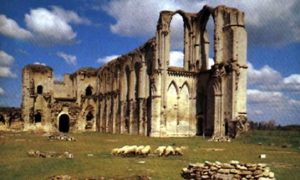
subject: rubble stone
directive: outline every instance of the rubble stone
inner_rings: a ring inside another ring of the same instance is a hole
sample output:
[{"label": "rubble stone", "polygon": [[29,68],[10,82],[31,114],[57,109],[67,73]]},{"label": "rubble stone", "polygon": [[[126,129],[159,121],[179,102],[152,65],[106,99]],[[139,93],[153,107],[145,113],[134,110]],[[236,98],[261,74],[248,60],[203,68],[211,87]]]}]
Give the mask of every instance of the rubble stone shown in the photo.
[{"label": "rubble stone", "polygon": [[[254,179],[271,180],[275,180],[275,176],[274,172],[271,172],[269,167],[265,164],[242,163],[241,163],[237,161],[230,161],[229,163],[225,163],[205,161],[204,166],[203,168],[199,168],[194,165],[196,164],[190,163],[187,168],[183,168],[181,174],[181,175],[184,179],[188,180],[197,179],[195,180],[208,179],[228,180],[235,179]],[[225,169],[219,169],[216,167],[218,166],[225,167],[229,167]],[[261,170],[255,170],[254,167],[260,167],[263,169]]]}]

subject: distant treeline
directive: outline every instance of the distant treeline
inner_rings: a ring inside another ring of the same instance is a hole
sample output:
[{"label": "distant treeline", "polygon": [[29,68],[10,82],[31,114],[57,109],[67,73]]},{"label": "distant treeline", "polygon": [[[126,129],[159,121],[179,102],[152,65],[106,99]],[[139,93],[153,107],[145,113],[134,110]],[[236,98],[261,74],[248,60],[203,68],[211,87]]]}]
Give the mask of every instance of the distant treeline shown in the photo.
[{"label": "distant treeline", "polygon": [[273,120],[268,120],[270,121],[265,121],[259,122],[249,121],[250,127],[253,130],[287,130],[287,131],[291,130],[296,131],[300,131],[300,125],[284,125],[286,126],[275,124],[277,123]]}]

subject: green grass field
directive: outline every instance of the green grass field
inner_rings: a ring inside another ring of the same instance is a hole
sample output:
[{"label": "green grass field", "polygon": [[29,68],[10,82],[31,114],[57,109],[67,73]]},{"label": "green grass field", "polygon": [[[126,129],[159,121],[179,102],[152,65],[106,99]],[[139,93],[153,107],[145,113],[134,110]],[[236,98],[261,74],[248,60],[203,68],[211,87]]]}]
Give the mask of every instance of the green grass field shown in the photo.
[{"label": "green grass field", "polygon": [[[93,177],[118,177],[149,176],[153,179],[181,179],[180,173],[182,168],[187,166],[191,162],[204,162],[205,160],[227,162],[231,160],[237,160],[241,162],[262,163],[267,163],[275,174],[276,179],[300,179],[300,132],[292,131],[255,131],[229,143],[223,143],[209,142],[201,137],[181,138],[153,138],[138,136],[120,135],[116,135],[96,133],[81,133],[69,134],[76,138],[78,142],[49,141],[46,136],[29,133],[14,133],[0,132],[0,179],[46,179],[51,176],[65,174],[80,178]],[[152,150],[161,145],[187,146],[183,156],[165,157],[150,156],[145,158],[141,157],[131,157],[125,158],[112,156],[110,152],[112,148],[124,146],[122,145],[151,145]],[[52,151],[61,152],[68,151],[74,154],[74,159],[57,159],[51,158],[47,159],[27,157],[27,151],[31,149],[43,151]],[[258,156],[263,153],[267,155],[267,159],[259,159]],[[284,144],[288,145],[288,148],[281,148]],[[144,164],[138,163],[145,160]],[[87,154],[93,154],[92,158]]]}]

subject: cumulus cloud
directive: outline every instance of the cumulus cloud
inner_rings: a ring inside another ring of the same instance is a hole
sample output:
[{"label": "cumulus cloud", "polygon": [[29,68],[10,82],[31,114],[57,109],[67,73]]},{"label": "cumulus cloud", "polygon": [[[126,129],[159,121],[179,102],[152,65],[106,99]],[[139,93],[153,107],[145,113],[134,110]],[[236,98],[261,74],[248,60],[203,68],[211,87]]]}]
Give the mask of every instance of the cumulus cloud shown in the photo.
[{"label": "cumulus cloud", "polygon": [[25,14],[25,19],[26,29],[19,27],[16,21],[8,18],[4,15],[0,15],[0,31],[3,35],[19,39],[29,40],[39,44],[47,45],[52,44],[67,44],[74,43],[77,35],[70,24],[91,24],[90,20],[86,18],[80,17],[76,12],[64,9],[53,5],[50,9],[39,7],[41,8],[31,9],[30,12]]},{"label": "cumulus cloud", "polygon": [[170,54],[170,59],[169,66],[172,66],[183,67],[183,63],[184,59],[183,61],[184,56],[183,52],[179,51],[171,51]]},{"label": "cumulus cloud", "polygon": [[37,61],[35,62],[34,63],[34,64],[39,65],[40,65],[47,66],[45,65],[47,64],[43,63]]},{"label": "cumulus cloud", "polygon": [[14,77],[12,78],[16,77],[16,74],[11,71],[11,66],[15,59],[14,58],[14,57],[5,52],[1,50],[0,51],[0,77]]},{"label": "cumulus cloud", "polygon": [[0,51],[0,66],[10,66],[14,61],[14,57],[13,57],[5,52],[1,50]]},{"label": "cumulus cloud", "polygon": [[34,9],[30,10],[30,13],[25,15],[25,19],[26,25],[35,35],[36,40],[40,42],[44,42],[67,43],[73,42],[76,36],[76,33],[75,33],[70,25],[65,19],[60,17],[56,14],[49,10],[44,8],[36,8],[38,9]]},{"label": "cumulus cloud", "polygon": [[248,114],[251,120],[260,121],[273,119],[277,121],[277,123],[284,124],[292,124],[299,123],[298,120],[299,114],[298,110],[300,107],[300,101],[292,98],[279,91],[266,91],[255,89],[247,89],[248,107]]},{"label": "cumulus cloud", "polygon": [[67,54],[63,52],[57,52],[57,56],[61,58],[68,64],[72,65],[76,65],[77,63],[77,57],[75,55]]},{"label": "cumulus cloud", "polygon": [[15,21],[9,18],[4,15],[0,15],[0,33],[6,36],[18,39],[30,39],[32,36],[31,32],[30,32],[27,30],[20,27],[19,26]]},{"label": "cumulus cloud", "polygon": [[279,123],[284,124],[288,124],[299,123],[298,121],[300,105],[299,97],[300,85],[300,74],[294,74],[284,77],[277,71],[270,66],[266,65],[259,69],[257,69],[250,63],[248,63],[248,88],[247,92],[248,104],[248,111],[250,119],[257,121],[274,119]]},{"label": "cumulus cloud", "polygon": [[106,63],[114,59],[115,59],[121,55],[108,55],[110,56],[101,57],[97,59],[97,63],[102,63],[100,64],[105,63]]},{"label": "cumulus cloud", "polygon": [[1,67],[0,65],[0,77],[10,77],[15,78],[16,76],[16,74],[12,72],[10,67]]},{"label": "cumulus cloud", "polygon": [[110,26],[112,32],[118,34],[128,36],[148,36],[152,34],[154,35],[156,25],[160,10],[173,10],[182,9],[186,11],[197,12],[206,4],[213,6],[223,4],[241,9],[246,13],[245,18],[250,42],[252,45],[273,44],[286,44],[292,42],[300,42],[300,14],[297,12],[300,7],[300,2],[297,0],[284,1],[276,0],[267,0],[263,1],[257,0],[248,1],[216,0],[211,1],[205,0],[176,1],[170,0],[163,1],[149,0],[145,1],[133,0],[122,1],[114,0],[108,3],[104,8],[105,11],[117,21]]},{"label": "cumulus cloud", "polygon": [[249,61],[248,66],[248,84],[250,87],[254,86],[263,90],[274,91],[290,91],[299,92],[300,90],[300,74],[293,74],[287,77],[282,77],[282,76],[278,71],[267,65],[266,65],[259,69],[255,69],[251,63]]},{"label": "cumulus cloud", "polygon": [[5,94],[5,93],[4,89],[0,87],[0,96],[6,95]]},{"label": "cumulus cloud", "polygon": [[76,13],[73,11],[63,9],[57,6],[52,6],[52,13],[56,15],[58,17],[64,20],[65,22],[77,24],[85,24],[90,25],[91,23],[92,22],[88,19],[83,17],[81,17]]}]

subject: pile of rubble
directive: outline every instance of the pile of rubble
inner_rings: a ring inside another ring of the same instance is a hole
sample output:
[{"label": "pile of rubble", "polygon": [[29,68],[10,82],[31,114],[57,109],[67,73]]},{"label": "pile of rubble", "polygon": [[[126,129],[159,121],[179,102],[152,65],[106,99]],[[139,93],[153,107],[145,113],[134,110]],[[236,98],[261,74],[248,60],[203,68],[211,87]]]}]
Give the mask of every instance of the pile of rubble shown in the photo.
[{"label": "pile of rubble", "polygon": [[208,141],[219,142],[231,142],[231,139],[229,137],[225,136],[213,136],[213,137],[208,140]]},{"label": "pile of rubble", "polygon": [[269,180],[275,180],[275,176],[274,172],[271,172],[269,167],[268,167],[264,164],[241,163],[237,161],[231,161],[228,163],[223,163],[216,161],[215,163],[207,161],[204,162],[206,163],[202,163],[190,164],[187,168],[183,168],[182,171],[181,176],[185,179],[194,179],[198,180],[207,179],[218,179],[222,180],[229,179],[248,179]]},{"label": "pile of rubble", "polygon": [[49,136],[48,137],[49,140],[53,140],[68,141],[75,141],[77,140],[73,137],[69,136],[65,134],[53,134]]},{"label": "pile of rubble", "polygon": [[39,158],[37,157],[44,158],[60,158],[73,159],[74,157],[75,156],[71,153],[66,151],[67,152],[61,153],[60,153],[52,151],[44,152],[37,150],[29,150],[27,153],[29,157],[35,157]]}]

